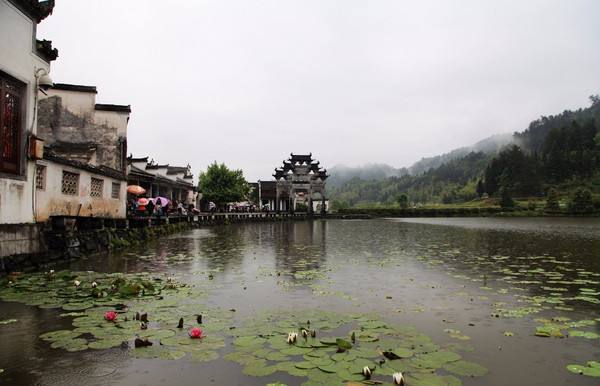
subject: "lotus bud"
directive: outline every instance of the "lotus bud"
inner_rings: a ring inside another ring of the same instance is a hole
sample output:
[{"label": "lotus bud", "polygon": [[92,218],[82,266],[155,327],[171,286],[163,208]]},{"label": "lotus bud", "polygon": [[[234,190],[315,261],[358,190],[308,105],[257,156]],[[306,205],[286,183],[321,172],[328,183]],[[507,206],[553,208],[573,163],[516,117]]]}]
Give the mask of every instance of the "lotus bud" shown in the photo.
[{"label": "lotus bud", "polygon": [[77,287],[79,287],[81,283],[79,280],[74,280],[74,285]]},{"label": "lotus bud", "polygon": [[396,385],[404,385],[404,378],[402,373],[401,372],[397,372],[392,375],[393,379],[393,383]]},{"label": "lotus bud", "polygon": [[177,326],[177,328],[182,329],[183,327],[184,321],[182,317],[181,319],[180,317],[179,322]]},{"label": "lotus bud", "polygon": [[310,333],[312,338],[315,338],[316,336],[316,330],[312,330]]},{"label": "lotus bud", "polygon": [[302,329],[301,332],[302,336],[306,339],[308,337],[309,333],[306,329]]},{"label": "lotus bud", "polygon": [[363,376],[367,379],[367,380],[371,378],[371,369],[367,366],[365,366],[362,371]]},{"label": "lotus bud", "polygon": [[134,344],[135,348],[141,347],[152,346],[153,343],[151,342],[146,338],[142,338],[136,337]]},{"label": "lotus bud", "polygon": [[93,281],[95,282],[92,282],[91,286],[93,287],[91,288],[96,288],[97,286],[97,282]]}]

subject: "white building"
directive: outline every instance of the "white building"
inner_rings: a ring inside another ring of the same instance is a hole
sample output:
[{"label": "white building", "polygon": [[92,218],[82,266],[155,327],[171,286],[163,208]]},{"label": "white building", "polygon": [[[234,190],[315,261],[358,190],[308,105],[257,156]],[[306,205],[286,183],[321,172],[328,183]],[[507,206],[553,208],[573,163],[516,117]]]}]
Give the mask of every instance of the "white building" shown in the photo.
[{"label": "white building", "polygon": [[38,136],[43,139],[45,146],[44,158],[36,162],[36,175],[35,216],[37,221],[45,221],[54,216],[98,217],[102,218],[121,219],[126,218],[127,128],[131,110],[129,105],[96,104],[97,87],[66,84],[54,84],[39,101]]},{"label": "white building", "polygon": [[131,110],[129,106],[96,104],[96,87],[59,84],[53,85],[49,77],[50,62],[59,56],[49,41],[36,40],[37,24],[52,12],[54,1],[22,0],[0,0],[0,270],[6,269],[4,257],[33,254],[44,251],[41,234],[42,225],[52,216],[100,217],[114,219],[126,218],[127,126]]},{"label": "white building", "polygon": [[[0,0],[0,224],[31,224],[35,223],[33,202],[35,189],[35,162],[28,157],[28,145],[31,141],[31,136],[36,134],[36,100],[38,93],[36,78],[47,74],[50,69],[50,62],[57,57],[57,51],[51,48],[51,42],[36,40],[37,24],[50,14],[54,5],[53,1],[40,2],[31,0]],[[2,239],[2,232],[0,228],[0,243]]]},{"label": "white building", "polygon": [[38,93],[38,85],[49,84],[50,62],[58,56],[57,50],[52,48],[51,42],[37,40],[36,32],[38,23],[50,14],[54,6],[54,1],[14,0],[0,0],[0,265],[4,265],[2,258],[6,256],[39,252],[42,247],[39,241],[40,227],[35,223],[34,206],[35,180],[35,158],[40,156],[40,146],[35,146],[36,122],[36,109]]}]

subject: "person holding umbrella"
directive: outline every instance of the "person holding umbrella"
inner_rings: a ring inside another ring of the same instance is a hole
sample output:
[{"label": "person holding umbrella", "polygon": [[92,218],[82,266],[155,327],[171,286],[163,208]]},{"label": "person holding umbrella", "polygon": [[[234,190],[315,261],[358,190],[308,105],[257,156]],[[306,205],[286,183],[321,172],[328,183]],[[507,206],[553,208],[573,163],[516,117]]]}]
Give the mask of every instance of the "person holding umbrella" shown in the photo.
[{"label": "person holding umbrella", "polygon": [[148,216],[152,216],[154,212],[155,208],[155,205],[153,200],[147,200],[149,201],[146,207],[147,212]]},{"label": "person holding umbrella", "polygon": [[146,207],[150,201],[147,198],[143,197],[142,197],[137,200],[138,207],[137,208],[138,212],[140,215],[144,215],[146,211]]}]

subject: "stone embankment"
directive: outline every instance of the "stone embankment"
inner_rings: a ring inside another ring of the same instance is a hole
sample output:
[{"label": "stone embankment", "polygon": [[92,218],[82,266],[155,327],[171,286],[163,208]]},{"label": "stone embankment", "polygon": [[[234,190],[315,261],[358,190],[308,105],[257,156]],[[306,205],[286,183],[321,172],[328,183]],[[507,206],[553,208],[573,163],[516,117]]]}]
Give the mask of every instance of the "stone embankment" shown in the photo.
[{"label": "stone embankment", "polygon": [[26,241],[35,244],[34,253],[20,253],[15,249],[14,253],[8,255],[0,256],[0,275],[16,271],[31,271],[43,269],[54,264],[95,254],[117,250],[139,245],[147,241],[185,230],[200,227],[245,222],[280,221],[303,220],[309,218],[308,214],[298,213],[217,213],[188,216],[150,217],[138,217],[125,220],[104,219],[100,218],[55,217],[45,225],[39,225],[34,236]]}]

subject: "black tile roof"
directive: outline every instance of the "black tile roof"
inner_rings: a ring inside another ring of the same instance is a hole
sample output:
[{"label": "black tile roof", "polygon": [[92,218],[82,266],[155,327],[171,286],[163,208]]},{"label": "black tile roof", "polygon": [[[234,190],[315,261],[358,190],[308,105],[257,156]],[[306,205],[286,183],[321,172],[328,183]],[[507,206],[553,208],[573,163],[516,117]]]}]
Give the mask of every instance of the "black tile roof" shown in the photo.
[{"label": "black tile roof", "polygon": [[74,85],[75,84],[54,83],[53,87],[52,88],[54,89],[68,91],[84,92],[97,94],[97,90],[96,86]]},{"label": "black tile roof", "polygon": [[131,111],[131,106],[129,105],[125,105],[105,104],[95,104],[95,110],[102,111],[106,111],[125,112],[130,113]]}]

